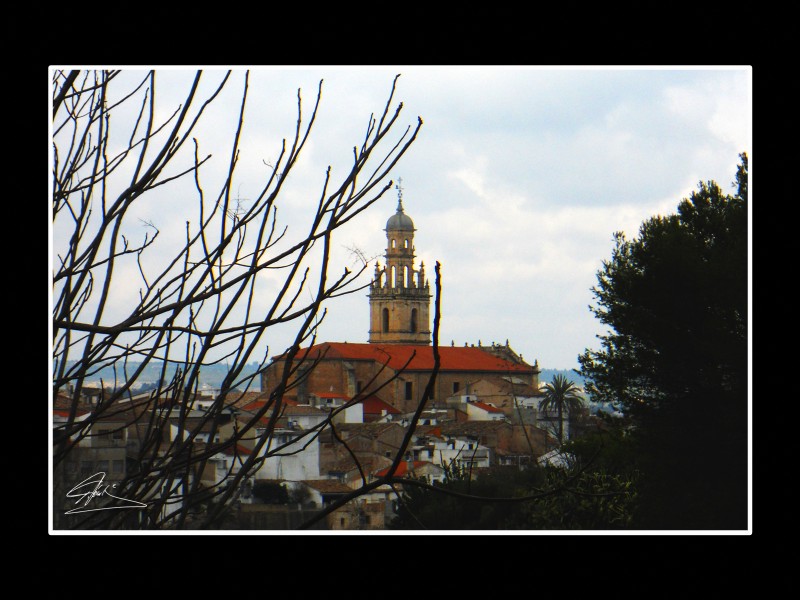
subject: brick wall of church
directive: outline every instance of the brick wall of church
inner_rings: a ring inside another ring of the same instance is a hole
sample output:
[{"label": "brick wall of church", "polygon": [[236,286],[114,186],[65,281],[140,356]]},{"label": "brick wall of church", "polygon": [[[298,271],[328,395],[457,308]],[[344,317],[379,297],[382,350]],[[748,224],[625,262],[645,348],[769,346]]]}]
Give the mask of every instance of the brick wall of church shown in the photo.
[{"label": "brick wall of church", "polygon": [[[320,361],[309,375],[304,386],[299,386],[289,391],[287,395],[303,402],[307,400],[307,394],[332,392],[352,398],[360,389],[366,395],[374,394],[403,412],[410,412],[416,409],[429,379],[429,371],[409,371],[402,373],[393,381],[389,382],[396,372],[388,367],[381,370],[381,365],[374,361],[360,361],[335,359]],[[463,395],[467,393],[468,385],[480,380],[494,383],[499,387],[503,382],[504,373],[467,371],[447,371],[438,373],[433,398],[426,404],[430,407],[446,408],[446,399],[455,394]],[[276,386],[283,368],[283,361],[275,361],[262,376],[262,391],[271,391]],[[534,376],[516,373],[515,376],[520,377],[532,382]],[[379,387],[388,382],[383,389],[376,391]],[[306,399],[301,398],[305,392]],[[374,382],[369,384],[374,377]],[[348,369],[346,365],[353,367]]]}]

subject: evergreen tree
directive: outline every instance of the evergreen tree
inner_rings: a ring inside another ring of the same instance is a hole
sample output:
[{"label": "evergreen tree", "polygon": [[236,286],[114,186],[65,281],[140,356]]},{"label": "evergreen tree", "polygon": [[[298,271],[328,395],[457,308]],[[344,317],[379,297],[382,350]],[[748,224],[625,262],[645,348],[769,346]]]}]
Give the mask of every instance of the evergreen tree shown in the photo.
[{"label": "evergreen tree", "polygon": [[600,338],[603,347],[597,351],[587,349],[579,358],[592,400],[621,403],[634,425],[633,434],[642,469],[636,526],[649,529],[744,529],[747,525],[747,334],[748,294],[747,193],[748,163],[744,153],[735,179],[736,195],[725,195],[715,182],[699,183],[699,189],[679,204],[677,214],[650,218],[642,224],[638,237],[632,240],[617,232],[611,260],[604,262],[593,291],[599,305],[590,310],[611,330]]}]

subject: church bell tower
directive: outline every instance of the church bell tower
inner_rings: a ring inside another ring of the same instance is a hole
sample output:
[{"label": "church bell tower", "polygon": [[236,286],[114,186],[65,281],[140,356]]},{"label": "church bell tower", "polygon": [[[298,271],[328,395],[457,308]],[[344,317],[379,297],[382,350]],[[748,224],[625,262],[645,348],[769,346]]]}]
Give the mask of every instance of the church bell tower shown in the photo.
[{"label": "church bell tower", "polygon": [[403,212],[401,178],[397,184],[398,202],[396,213],[389,218],[386,225],[387,245],[384,268],[376,262],[374,278],[369,290],[370,314],[369,342],[384,344],[414,344],[427,345],[431,343],[429,308],[431,295],[429,282],[425,279],[424,262],[418,271],[414,269],[414,225],[412,219]]}]

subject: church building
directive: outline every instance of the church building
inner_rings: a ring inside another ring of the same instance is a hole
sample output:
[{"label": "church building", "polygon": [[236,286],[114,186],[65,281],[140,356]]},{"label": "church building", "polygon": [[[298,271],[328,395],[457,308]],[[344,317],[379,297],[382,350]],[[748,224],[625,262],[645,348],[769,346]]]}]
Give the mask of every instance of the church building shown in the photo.
[{"label": "church building", "polygon": [[[404,210],[400,186],[396,213],[388,219],[385,230],[387,239],[384,267],[377,263],[369,290],[369,326],[367,343],[325,342],[299,351],[292,365],[297,367],[285,396],[305,405],[314,398],[337,398],[345,403],[357,396],[361,399],[377,398],[404,413],[415,411],[420,402],[434,366],[430,316],[431,293],[423,262],[415,269],[414,223]],[[427,403],[430,408],[445,407],[447,398],[469,394],[471,385],[493,383],[504,388],[519,386],[519,394],[538,389],[538,364],[530,365],[511,349],[507,341],[505,345],[439,346],[440,370]],[[261,390],[270,393],[279,383],[285,361],[283,356],[276,357],[262,375]]]}]

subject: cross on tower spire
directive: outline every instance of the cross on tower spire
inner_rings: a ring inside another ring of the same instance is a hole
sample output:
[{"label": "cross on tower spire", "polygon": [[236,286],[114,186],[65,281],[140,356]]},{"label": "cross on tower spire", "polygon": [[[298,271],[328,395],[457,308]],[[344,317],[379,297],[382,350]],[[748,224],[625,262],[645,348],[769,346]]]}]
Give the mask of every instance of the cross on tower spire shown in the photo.
[{"label": "cross on tower spire", "polygon": [[398,191],[398,206],[397,210],[400,212],[403,212],[402,199],[402,190],[403,192],[402,183],[402,177],[398,177],[398,184],[395,186]]}]

